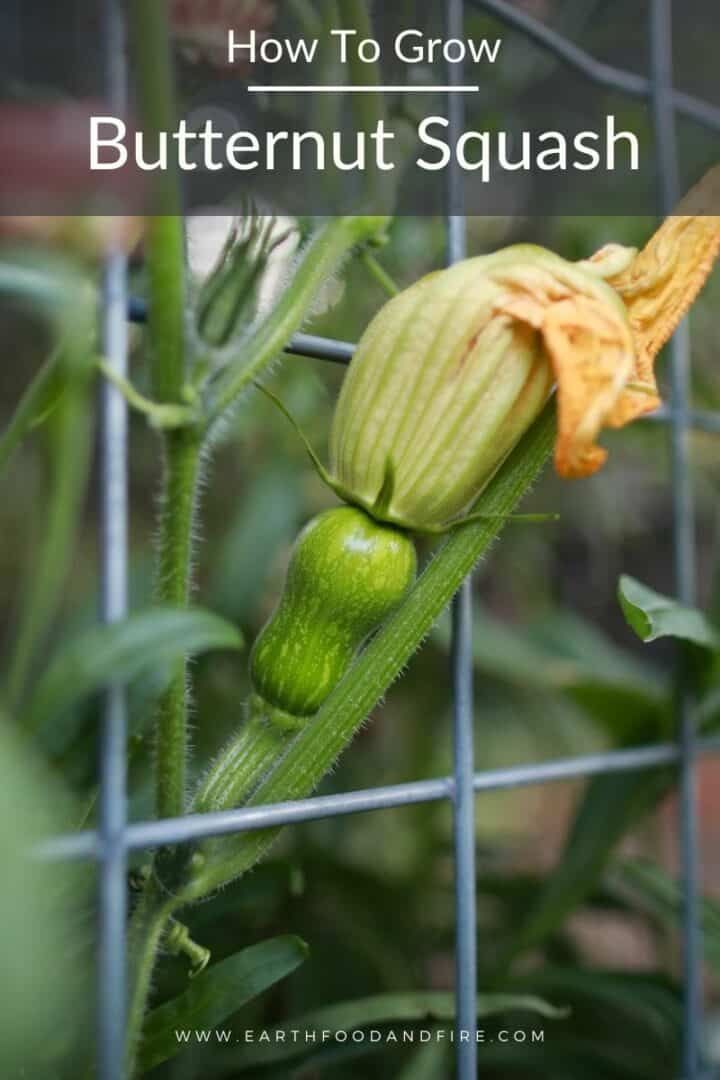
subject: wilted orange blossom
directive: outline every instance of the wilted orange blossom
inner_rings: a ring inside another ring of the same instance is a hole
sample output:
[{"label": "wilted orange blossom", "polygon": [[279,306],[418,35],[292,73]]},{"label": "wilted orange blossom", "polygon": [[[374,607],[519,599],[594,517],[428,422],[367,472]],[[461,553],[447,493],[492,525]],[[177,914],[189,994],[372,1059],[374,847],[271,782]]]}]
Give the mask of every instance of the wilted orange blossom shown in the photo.
[{"label": "wilted orange blossom", "polygon": [[[710,211],[720,208],[720,166],[714,168],[692,189],[639,253],[610,244],[582,265],[600,274],[622,298],[627,313],[633,344],[632,362],[625,378],[617,377],[627,368],[620,340],[603,336],[603,323],[570,302],[555,342],[546,341],[551,352],[557,380],[559,434],[556,449],[556,470],[564,477],[585,477],[595,472],[605,461],[607,453],[594,442],[602,427],[619,428],[661,405],[654,370],[655,359],[689,310],[709,276],[720,251],[720,216],[713,216]],[[550,338],[557,332],[554,325],[550,330]]]},{"label": "wilted orange blossom", "polygon": [[338,494],[382,520],[413,530],[443,530],[460,521],[555,390],[557,414],[556,469],[565,478],[587,477],[600,469],[608,454],[596,441],[603,427],[621,427],[660,405],[653,360],[686,313],[708,276],[720,248],[720,217],[709,212],[720,205],[720,167],[713,170],[694,188],[641,251],[610,243],[589,259],[573,263],[546,249],[525,243],[466,260],[422,278],[387,303],[371,321],[357,348],[336,406],[331,437],[331,480]]}]

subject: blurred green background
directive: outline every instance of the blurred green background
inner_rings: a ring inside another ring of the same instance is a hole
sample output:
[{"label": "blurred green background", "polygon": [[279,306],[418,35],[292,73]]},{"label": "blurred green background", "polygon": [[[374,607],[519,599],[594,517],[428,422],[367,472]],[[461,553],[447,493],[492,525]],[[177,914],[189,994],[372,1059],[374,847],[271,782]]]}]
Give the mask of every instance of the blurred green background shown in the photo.
[{"label": "blurred green background", "polygon": [[[668,426],[648,421],[605,437],[611,456],[605,470],[583,483],[561,482],[548,470],[523,509],[559,512],[559,524],[510,526],[475,575],[476,767],[481,770],[663,740],[670,735],[673,651],[670,645],[642,646],[627,627],[616,598],[618,576],[625,572],[670,595],[674,590]],[[677,831],[673,796],[641,817],[624,790],[600,786],[590,812],[594,831],[621,838],[598,868],[576,872],[586,883],[549,930],[507,961],[547,877],[560,859],[586,784],[577,781],[477,797],[479,987],[531,991],[573,1011],[567,1019],[512,1018],[505,1026],[546,1029],[543,1046],[483,1046],[484,1076],[675,1078],[680,1034]],[[237,1030],[283,1023],[322,1007],[391,992],[452,989],[454,937],[452,838],[449,805],[432,804],[293,827],[257,871],[186,916],[195,938],[212,950],[214,962],[274,935],[297,933],[311,949],[303,965],[224,1024]],[[315,476],[294,431],[268,401],[255,392],[244,400],[207,465],[198,533],[194,595],[198,602],[238,624],[251,642],[278,598],[291,545],[301,524],[334,501]],[[90,391],[43,423],[0,478],[0,605],[6,672],[15,657],[22,614],[32,602],[40,565],[58,592],[58,607],[29,659],[31,680],[59,646],[93,623],[98,598],[97,434]],[[326,793],[447,775],[452,767],[448,624],[443,620],[321,789]],[[233,1050],[210,1045],[187,1050],[151,1074],[165,1080],[235,1076],[440,1078],[452,1074],[446,1047],[382,1048],[310,1047],[265,1069]],[[609,240],[641,245],[654,227],[650,220],[587,217],[534,220],[521,216],[468,219],[469,253],[477,254],[519,241],[539,242],[572,259],[585,257]],[[245,656],[221,651],[193,663],[193,770],[199,774],[238,726],[249,690]],[[717,973],[720,969],[720,764],[708,759],[700,766],[700,837],[705,895],[707,1048],[720,1061]],[[132,416],[130,448],[132,605],[150,604],[160,462],[158,440],[140,417]],[[695,431],[690,442],[697,511],[699,606],[720,619],[718,437]],[[323,457],[342,368],[315,360],[288,356],[268,379]],[[82,807],[97,780],[98,705],[90,700],[63,729],[43,739],[43,754]],[[330,287],[306,330],[355,342],[385,296],[357,260]],[[0,399],[3,426],[48,349],[47,335],[32,314],[4,300],[1,315],[6,348]],[[720,334],[720,273],[715,273],[692,314],[692,406],[720,410],[717,357]],[[399,218],[378,258],[402,286],[444,263],[444,227],[440,220]],[[130,818],[141,820],[153,814],[147,704],[164,672],[140,679],[131,692]],[[523,5],[572,33],[596,54],[622,62],[624,48],[604,35],[603,6],[542,3]],[[517,40],[517,67],[534,94],[552,74],[552,63]],[[179,994],[188,980],[185,960],[166,956],[156,978],[155,1003]],[[697,92],[715,78],[714,60],[698,28]],[[132,380],[148,390],[141,330],[133,330]],[[192,256],[202,261],[207,218],[190,224]],[[699,133],[682,129],[695,162],[709,153]],[[664,356],[658,372],[666,401],[670,375]],[[145,284],[138,259],[133,284],[140,294]],[[631,105],[627,123],[636,122],[643,106]]]},{"label": "blurred green background", "polygon": [[[611,462],[598,476],[581,483],[560,482],[549,469],[525,507],[561,513],[560,523],[509,527],[476,574],[476,768],[485,769],[658,740],[668,735],[666,711],[672,670],[672,648],[640,645],[625,624],[615,595],[618,575],[629,572],[660,590],[673,593],[668,430],[650,421],[607,437]],[[254,874],[187,915],[195,939],[212,949],[214,961],[275,934],[296,933],[310,943],[310,956],[297,971],[240,1013],[233,1023],[247,1027],[285,1022],[316,1007],[387,992],[453,987],[453,881],[450,807],[433,804],[294,827]],[[611,1058],[591,1076],[675,1076],[671,1062],[679,1040],[678,951],[673,917],[661,918],[633,893],[633,860],[643,857],[677,875],[674,805],[666,799],[656,813],[628,830],[590,894],[537,949],[529,948],[513,978],[558,1005],[573,1005],[573,1020],[545,1021],[545,1045],[484,1052],[490,1075],[533,1075],[577,1042],[578,1064],[548,1075],[580,1076],[596,1056]],[[301,524],[334,501],[316,478],[292,429],[268,401],[256,392],[245,400],[208,466],[203,491],[195,574],[195,600],[238,624],[251,642],[278,597],[291,544]],[[62,605],[33,663],[39,671],[52,651],[92,622],[97,600],[96,433],[91,422],[64,427],[52,421],[28,441],[2,480],[2,602],[8,656],[48,526],[53,490],[68,444],[86,440],[88,474],[76,449],[77,517],[55,569],[62,579]],[[480,983],[483,987],[524,920],[540,881],[559,857],[583,782],[480,795],[477,800]],[[452,769],[448,624],[443,621],[321,790],[340,791],[445,775]],[[193,664],[193,769],[199,774],[240,722],[249,688],[243,655],[215,652]],[[130,466],[132,501],[131,576],[133,607],[150,603],[159,460],[158,442],[141,419],[132,418]],[[470,251],[479,252],[518,239],[537,239],[572,257],[588,253],[610,237],[643,241],[648,224],[590,219],[541,223],[469,220]],[[342,369],[316,360],[288,357],[269,380],[322,453]],[[692,437],[693,476],[696,483],[701,604],[717,613],[717,440],[697,432]],[[308,328],[354,341],[384,297],[362,266],[353,264],[333,289],[335,303]],[[380,259],[402,284],[443,263],[443,223],[401,219]],[[415,1061],[407,1049],[365,1048],[333,1063],[326,1050],[283,1062],[275,1076],[395,1076]],[[716,274],[693,314],[693,405],[708,410],[720,405],[715,373],[716,319],[720,277]],[[73,722],[77,735],[50,752],[52,766],[83,799],[96,781],[97,708],[91,701]],[[152,745],[147,735],[147,701],[156,678],[146,677],[132,691],[131,818],[151,816]],[[19,362],[5,367],[3,408],[7,416],[45,347],[33,320],[5,310]],[[704,887],[710,896],[719,890],[717,767],[710,759],[701,766],[701,833]],[[160,1077],[256,1075],[225,1064],[229,1051],[202,1045],[156,1071]],[[157,976],[157,1000],[181,991],[188,975],[185,961],[166,957]],[[436,1046],[417,1059],[430,1077],[448,1075],[448,1060]],[[146,375],[138,331],[132,377],[142,388]],[[714,975],[708,974],[707,999],[711,1012],[716,1002]],[[667,1064],[657,1062],[657,1046],[667,1043]],[[660,360],[661,383],[668,387],[667,361]]]}]

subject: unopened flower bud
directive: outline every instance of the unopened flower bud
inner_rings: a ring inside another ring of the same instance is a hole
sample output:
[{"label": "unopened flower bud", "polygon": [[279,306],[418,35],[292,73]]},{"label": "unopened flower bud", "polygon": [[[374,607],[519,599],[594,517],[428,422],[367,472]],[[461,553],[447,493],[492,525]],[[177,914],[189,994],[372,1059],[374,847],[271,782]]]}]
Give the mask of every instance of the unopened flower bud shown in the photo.
[{"label": "unopened flower bud", "polygon": [[522,244],[488,256],[470,259],[421,280],[388,303],[370,324],[351,364],[335,413],[331,441],[332,477],[346,497],[386,520],[414,529],[438,529],[450,524],[466,511],[546,403],[556,379],[560,383],[558,465],[568,476],[588,470],[604,452],[593,445],[597,428],[561,388],[578,380],[592,382],[594,407],[604,417],[633,370],[633,343],[625,307],[616,292],[591,267],[572,264],[541,248]]},{"label": "unopened flower bud", "polygon": [[[267,286],[268,271],[278,249],[285,247],[293,232],[290,226],[284,226],[274,218],[249,213],[234,220],[212,270],[203,283],[199,293],[196,308],[196,319],[199,336],[211,346],[222,347],[251,323],[258,313],[263,288]],[[191,219],[189,232],[191,245],[191,267],[197,260],[199,227],[207,231],[204,217]]]}]

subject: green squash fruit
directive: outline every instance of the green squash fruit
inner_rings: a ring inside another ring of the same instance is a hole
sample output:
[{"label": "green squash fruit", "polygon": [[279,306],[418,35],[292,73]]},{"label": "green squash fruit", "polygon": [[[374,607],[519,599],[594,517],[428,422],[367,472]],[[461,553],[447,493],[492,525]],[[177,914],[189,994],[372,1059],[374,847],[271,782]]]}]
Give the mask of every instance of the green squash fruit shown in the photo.
[{"label": "green squash fruit", "polygon": [[250,660],[250,671],[255,693],[273,708],[287,715],[286,719],[307,717],[315,713],[346,670],[363,642],[403,600],[416,575],[416,553],[411,539],[397,528],[376,522],[359,508],[343,507],[320,514],[302,531],[293,549],[284,591],[278,606],[255,643]]}]

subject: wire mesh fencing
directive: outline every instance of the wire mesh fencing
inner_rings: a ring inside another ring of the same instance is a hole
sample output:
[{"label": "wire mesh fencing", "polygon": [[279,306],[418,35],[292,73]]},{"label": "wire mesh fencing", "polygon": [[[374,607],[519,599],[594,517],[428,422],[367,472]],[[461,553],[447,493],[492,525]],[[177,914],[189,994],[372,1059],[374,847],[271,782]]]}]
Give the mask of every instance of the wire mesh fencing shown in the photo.
[{"label": "wire mesh fencing", "polygon": [[[478,1074],[476,1029],[477,951],[475,900],[475,793],[676,764],[680,776],[679,825],[682,864],[684,991],[683,1080],[697,1080],[703,1074],[701,1061],[702,987],[696,761],[700,753],[720,752],[720,739],[697,738],[691,701],[678,664],[677,741],[476,773],[474,752],[471,582],[467,581],[454,603],[451,677],[454,703],[454,774],[448,777],[309,798],[302,801],[130,824],[126,816],[126,693],[121,685],[106,689],[100,763],[101,792],[98,830],[56,839],[50,847],[54,858],[94,858],[99,865],[98,1070],[101,1080],[122,1080],[126,988],[127,859],[131,851],[288,824],[447,799],[454,807],[456,926],[456,1029],[470,1035],[454,1042],[458,1080],[470,1080]],[[599,61],[539,21],[503,0],[469,0],[469,5],[492,16],[595,83],[646,100],[652,116],[659,178],[658,212],[665,215],[675,204],[679,189],[674,123],[678,113],[720,131],[720,109],[674,89],[672,79],[672,0],[648,0],[649,78],[617,69]],[[107,381],[100,390],[101,618],[108,623],[127,615],[128,515],[126,403]],[[694,602],[696,570],[692,482],[688,444],[692,427],[720,434],[720,415],[694,412],[689,405],[690,345],[687,327],[682,327],[671,344],[672,391],[670,404],[649,419],[668,426],[672,452],[672,505],[676,593],[683,604]],[[142,319],[142,305],[128,300],[125,257],[113,254],[105,266],[101,319],[105,357],[116,375],[125,375],[128,349],[127,317]],[[105,0],[107,95],[120,108],[126,97],[125,33],[122,0]],[[461,173],[451,165],[446,194],[448,264],[465,257],[465,240]],[[350,360],[354,347],[349,343],[299,334],[288,343],[287,352],[345,364]],[[463,0],[444,0],[447,36],[462,37],[465,9]],[[460,132],[463,120],[462,94],[448,95],[451,131]],[[459,64],[448,64],[449,85],[462,77]]]}]

